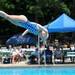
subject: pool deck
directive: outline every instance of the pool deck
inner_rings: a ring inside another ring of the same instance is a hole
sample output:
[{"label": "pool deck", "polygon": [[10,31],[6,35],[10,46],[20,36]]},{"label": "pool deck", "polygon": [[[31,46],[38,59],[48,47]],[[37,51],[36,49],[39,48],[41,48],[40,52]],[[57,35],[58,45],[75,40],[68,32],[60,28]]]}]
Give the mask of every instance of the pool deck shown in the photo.
[{"label": "pool deck", "polygon": [[22,68],[27,67],[75,67],[75,64],[56,64],[44,65],[46,64],[42,65],[29,65],[22,63],[24,64],[0,64],[0,68],[6,68],[4,67],[8,68],[13,67],[11,68],[17,67],[15,68],[24,67]]}]

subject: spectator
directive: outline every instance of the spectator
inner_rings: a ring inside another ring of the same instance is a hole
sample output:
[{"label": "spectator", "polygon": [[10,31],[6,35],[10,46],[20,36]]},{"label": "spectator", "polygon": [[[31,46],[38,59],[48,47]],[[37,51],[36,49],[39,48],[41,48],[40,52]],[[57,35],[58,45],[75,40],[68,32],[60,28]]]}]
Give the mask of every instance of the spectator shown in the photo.
[{"label": "spectator", "polygon": [[70,47],[69,49],[67,44],[64,44],[63,46],[63,50],[70,50]]},{"label": "spectator", "polygon": [[37,57],[40,57],[40,52],[39,54],[38,47],[34,52],[33,51],[29,57],[29,63],[32,64],[38,64],[38,60],[39,58]]},{"label": "spectator", "polygon": [[48,46],[47,49],[42,52],[43,59],[46,61],[43,61],[47,63],[45,64],[49,64],[52,63],[52,50],[50,50],[54,48],[52,46]]},{"label": "spectator", "polygon": [[71,44],[70,47],[71,50],[75,50],[75,48],[74,44]]},{"label": "spectator", "polygon": [[20,54],[18,53],[20,53],[17,47],[14,47],[14,50],[12,54],[12,63],[20,62]]},{"label": "spectator", "polygon": [[57,50],[54,51],[54,57],[55,63],[63,63],[63,52],[62,51],[59,47],[55,49]]},{"label": "spectator", "polygon": [[13,52],[14,50],[12,46],[10,45],[9,44],[8,49],[9,51]]}]

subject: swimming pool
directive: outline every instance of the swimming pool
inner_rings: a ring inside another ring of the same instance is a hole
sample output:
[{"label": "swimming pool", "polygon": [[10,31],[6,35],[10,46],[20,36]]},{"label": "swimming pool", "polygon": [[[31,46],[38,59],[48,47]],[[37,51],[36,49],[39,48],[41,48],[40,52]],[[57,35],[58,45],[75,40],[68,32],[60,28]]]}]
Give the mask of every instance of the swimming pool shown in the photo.
[{"label": "swimming pool", "polygon": [[35,68],[29,67],[31,68],[0,68],[0,75],[75,75],[75,67],[37,67],[39,68],[33,67]]}]

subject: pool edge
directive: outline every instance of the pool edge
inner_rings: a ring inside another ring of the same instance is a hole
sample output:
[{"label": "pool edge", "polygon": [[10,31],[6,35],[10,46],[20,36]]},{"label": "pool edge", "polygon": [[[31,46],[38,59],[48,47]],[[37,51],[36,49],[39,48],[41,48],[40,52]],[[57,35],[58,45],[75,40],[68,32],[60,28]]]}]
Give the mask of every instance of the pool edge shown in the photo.
[{"label": "pool edge", "polygon": [[3,68],[7,67],[8,68],[13,67],[11,68],[16,67],[18,68],[19,67],[75,67],[75,64],[56,64],[44,65],[33,65],[21,64],[0,64],[0,69],[2,67]]}]

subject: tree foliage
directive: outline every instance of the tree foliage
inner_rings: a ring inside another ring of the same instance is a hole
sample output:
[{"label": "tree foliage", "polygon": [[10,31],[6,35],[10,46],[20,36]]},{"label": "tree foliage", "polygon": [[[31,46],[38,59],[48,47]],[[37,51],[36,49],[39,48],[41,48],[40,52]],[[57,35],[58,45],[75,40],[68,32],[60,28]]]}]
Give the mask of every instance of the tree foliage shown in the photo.
[{"label": "tree foliage", "polygon": [[64,12],[68,14],[70,14],[70,8],[67,6],[69,5],[64,2],[66,1],[58,0],[0,0],[0,10],[3,10],[11,14],[23,14],[27,16],[28,18],[29,16],[29,19],[37,21],[40,19],[42,22],[42,24],[46,23],[53,19],[57,16]]}]

